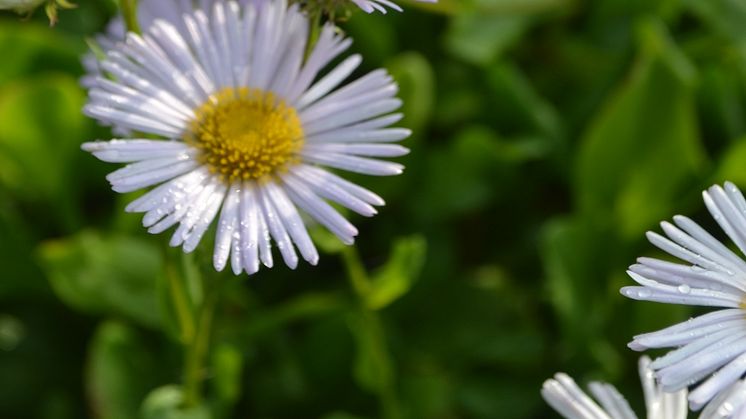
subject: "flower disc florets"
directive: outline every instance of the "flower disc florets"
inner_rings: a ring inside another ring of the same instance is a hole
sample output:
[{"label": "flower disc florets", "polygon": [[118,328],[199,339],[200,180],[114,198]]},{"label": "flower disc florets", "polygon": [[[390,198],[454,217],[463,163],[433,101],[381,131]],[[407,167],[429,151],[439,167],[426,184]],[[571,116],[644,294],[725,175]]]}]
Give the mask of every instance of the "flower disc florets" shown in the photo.
[{"label": "flower disc florets", "polygon": [[201,162],[207,165],[211,172],[219,175],[227,184],[236,180],[257,180],[286,169],[287,164],[297,160],[297,153],[303,145],[303,134],[301,122],[294,108],[287,105],[270,92],[264,92],[259,89],[242,88],[238,89],[226,88],[211,96],[197,111],[185,140],[200,151],[198,158]]}]

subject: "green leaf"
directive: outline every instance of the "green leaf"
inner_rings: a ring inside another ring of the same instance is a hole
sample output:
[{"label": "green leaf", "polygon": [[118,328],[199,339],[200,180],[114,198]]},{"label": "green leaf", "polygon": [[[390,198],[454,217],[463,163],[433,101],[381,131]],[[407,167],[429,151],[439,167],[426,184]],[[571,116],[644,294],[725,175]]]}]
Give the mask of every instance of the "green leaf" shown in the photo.
[{"label": "green leaf", "polygon": [[0,85],[4,85],[12,79],[40,73],[46,73],[53,71],[78,72],[80,67],[79,60],[80,55],[85,51],[85,46],[61,31],[52,30],[48,27],[43,25],[18,23],[4,18],[0,31],[0,56],[7,57],[0,68]]},{"label": "green leaf", "polygon": [[744,170],[744,162],[746,162],[746,138],[740,138],[724,153],[716,171],[713,181],[719,183],[727,180],[739,185],[746,185],[746,170]]},{"label": "green leaf", "polygon": [[212,354],[213,378],[210,382],[213,386],[215,391],[215,395],[221,406],[227,409],[237,402],[241,394],[241,379],[243,368],[243,357],[240,351],[236,347],[224,343],[215,347]]},{"label": "green leaf", "polygon": [[52,217],[57,217],[71,229],[78,224],[79,211],[74,188],[71,181],[72,171],[81,140],[87,136],[89,125],[80,111],[85,98],[73,77],[60,75],[46,77],[10,84],[0,90],[0,183],[7,185],[10,190],[26,201],[46,201],[55,208]]},{"label": "green leaf", "polygon": [[417,133],[428,123],[434,106],[434,72],[429,62],[422,54],[415,52],[406,52],[398,55],[389,60],[386,66],[396,81],[399,87],[399,96],[405,102],[400,110],[405,116],[401,124],[410,128]]},{"label": "green leaf", "polygon": [[348,325],[355,339],[357,349],[353,367],[353,375],[357,383],[363,388],[377,394],[384,394],[393,384],[394,374],[389,358],[388,349],[381,337],[384,333],[379,319],[371,312],[361,311],[348,315]]},{"label": "green leaf", "polygon": [[161,323],[156,297],[156,278],[162,271],[161,252],[152,243],[142,239],[120,235],[102,236],[94,231],[85,231],[69,238],[44,242],[40,247],[38,253],[40,261],[56,294],[66,303],[79,310],[90,313],[124,315],[147,326],[156,327]]},{"label": "green leaf", "polygon": [[393,249],[387,263],[374,273],[371,279],[372,287],[365,297],[366,305],[371,309],[378,310],[387,306],[407,293],[418,278],[424,264],[426,251],[426,240],[421,236],[417,235],[398,239],[394,242]]},{"label": "green leaf", "polygon": [[91,405],[98,419],[129,419],[136,418],[142,399],[157,383],[158,375],[153,373],[159,370],[159,366],[149,349],[143,344],[143,339],[136,330],[121,323],[113,321],[106,321],[99,326],[90,344],[86,386]]},{"label": "green leaf", "polygon": [[142,419],[211,419],[212,415],[208,408],[203,405],[187,408],[183,407],[184,399],[181,387],[174,385],[169,385],[154,390],[150,393],[142,404],[141,413]]},{"label": "green leaf", "polygon": [[599,260],[594,231],[580,220],[570,219],[560,219],[551,222],[545,226],[542,237],[541,252],[547,277],[546,285],[548,298],[553,306],[563,333],[572,339],[583,340],[577,336],[584,336],[587,331],[594,328],[588,321],[590,312],[594,308],[588,303],[596,300],[590,297],[594,295],[592,279],[597,279],[600,272],[597,267],[606,265],[603,260]]},{"label": "green leaf", "polygon": [[456,16],[452,21],[445,38],[445,45],[448,52],[452,55],[468,63],[482,66],[493,62],[508,48],[518,41],[529,27],[530,17],[519,15],[491,16],[478,13],[473,13]]},{"label": "green leaf", "polygon": [[696,115],[692,91],[695,78],[694,70],[686,59],[675,47],[661,26],[653,21],[645,21],[640,27],[640,53],[630,75],[591,123],[583,139],[578,159],[576,177],[576,191],[581,210],[591,218],[612,217],[622,237],[637,237],[656,221],[671,214],[670,205],[693,178],[701,173],[704,161],[696,124]]}]

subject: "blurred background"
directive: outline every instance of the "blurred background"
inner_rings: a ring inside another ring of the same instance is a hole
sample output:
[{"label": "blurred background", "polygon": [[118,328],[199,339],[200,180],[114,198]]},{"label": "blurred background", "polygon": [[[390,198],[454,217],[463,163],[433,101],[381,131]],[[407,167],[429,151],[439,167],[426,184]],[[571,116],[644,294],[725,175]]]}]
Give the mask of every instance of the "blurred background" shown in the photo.
[{"label": "blurred background", "polygon": [[[687,214],[724,239],[703,208],[701,189],[727,179],[746,187],[746,4],[738,0],[442,0],[433,6],[401,1],[406,12],[381,15],[356,14],[341,26],[355,41],[351,51],[364,54],[363,71],[385,66],[400,82],[406,125],[413,130],[405,175],[394,178],[353,178],[386,198],[387,204],[374,219],[350,216],[360,230],[357,251],[343,250],[325,231],[313,231],[323,253],[318,267],[264,269],[254,277],[209,274],[201,288],[195,265],[211,251],[207,239],[195,260],[167,248],[168,234],[151,236],[140,225],[140,215],[124,213],[123,207],[136,196],[111,193],[103,176],[114,169],[78,149],[83,141],[111,138],[110,132],[81,115],[86,93],[77,85],[87,38],[100,31],[117,10],[113,2],[80,0],[77,10],[61,11],[58,26],[50,28],[42,10],[26,21],[11,13],[0,14],[0,397],[0,417],[9,419],[290,418],[354,419],[359,418],[556,418],[539,397],[542,381],[563,370],[583,383],[596,378],[614,383],[642,414],[642,395],[636,371],[637,354],[625,347],[632,336],[686,319],[690,309],[623,299],[617,289],[631,283],[624,270],[638,256],[660,254],[644,240],[644,232],[677,213]],[[210,295],[213,282],[223,295],[214,315],[211,349],[204,362],[205,397],[196,409],[180,409],[185,343],[195,330],[173,299],[174,286],[182,285],[192,305]]]}]

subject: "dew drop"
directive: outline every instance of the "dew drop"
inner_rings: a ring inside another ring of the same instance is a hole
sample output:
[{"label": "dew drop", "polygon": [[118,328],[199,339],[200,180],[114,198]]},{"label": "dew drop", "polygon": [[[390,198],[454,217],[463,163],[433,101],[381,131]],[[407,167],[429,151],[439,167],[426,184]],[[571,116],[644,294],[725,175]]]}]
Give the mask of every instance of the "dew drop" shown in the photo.
[{"label": "dew drop", "polygon": [[679,285],[677,289],[678,289],[679,293],[684,294],[688,294],[691,292],[691,288],[690,286],[686,284],[681,284],[683,285]]}]

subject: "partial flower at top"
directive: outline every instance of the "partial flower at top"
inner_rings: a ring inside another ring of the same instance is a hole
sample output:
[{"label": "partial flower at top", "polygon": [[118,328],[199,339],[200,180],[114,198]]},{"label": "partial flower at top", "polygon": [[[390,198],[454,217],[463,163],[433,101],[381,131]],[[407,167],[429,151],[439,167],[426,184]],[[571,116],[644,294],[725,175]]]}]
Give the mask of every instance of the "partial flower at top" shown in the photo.
[{"label": "partial flower at top", "polygon": [[[367,13],[373,13],[374,11],[378,11],[384,14],[387,13],[387,7],[395,10],[400,12],[404,10],[393,1],[387,0],[350,0],[353,2],[361,9]],[[415,0],[417,1],[431,3],[436,3],[438,0]]]},{"label": "partial flower at top", "polygon": [[[164,20],[178,28],[181,33],[187,33],[183,17],[184,13],[190,13],[197,9],[211,11],[216,0],[200,0],[198,4],[191,0],[138,0],[137,5],[137,22],[141,31],[147,32],[156,19]],[[93,38],[103,54],[114,48],[118,42],[124,41],[126,32],[125,24],[121,15],[116,15],[107,25],[104,33],[98,34]],[[95,86],[95,78],[101,75],[102,71],[100,63],[95,54],[89,53],[83,57],[83,64],[86,74],[81,79],[81,84],[88,88]],[[242,0],[238,2],[243,6],[251,2],[256,5],[266,0]]]},{"label": "partial flower at top", "polygon": [[[683,216],[674,216],[673,223],[663,222],[661,226],[667,238],[651,231],[647,233],[648,240],[657,247],[686,263],[677,263],[651,258],[639,258],[636,264],[630,266],[628,273],[640,286],[622,287],[622,294],[632,299],[687,305],[719,307],[720,309],[659,331],[636,336],[629,345],[632,349],[640,351],[652,348],[678,348],[651,363],[665,391],[676,391],[701,382],[688,396],[692,410],[698,410],[713,398],[727,389],[746,373],[746,311],[744,305],[746,298],[746,262],[693,221]],[[704,202],[714,219],[742,252],[746,252],[746,199],[734,184],[726,182],[723,188],[716,184],[703,192]]]},{"label": "partial flower at top", "polygon": [[[546,402],[565,418],[570,419],[636,419],[637,417],[623,396],[610,384],[599,382],[593,382],[589,385],[589,389],[601,406],[600,406],[577,386],[573,379],[562,373],[557,373],[554,379],[545,380],[541,393]],[[653,372],[650,368],[650,359],[644,356],[639,359],[639,372],[643,389],[648,419],[686,419],[688,411],[686,401],[686,389],[674,393],[665,393],[655,381]]]},{"label": "partial flower at top", "polygon": [[217,1],[210,13],[199,9],[184,16],[182,24],[157,19],[141,37],[129,32],[125,41],[110,49],[101,65],[108,77],[96,77],[84,110],[87,115],[124,128],[158,136],[165,139],[121,139],[83,144],[83,149],[108,162],[130,164],[107,177],[116,192],[128,192],[159,185],[128,205],[126,211],[145,213],[143,223],[154,234],[179,224],[171,238],[171,246],[182,246],[185,252],[193,251],[213,221],[218,216],[213,262],[216,269],[221,271],[229,261],[235,274],[257,272],[260,263],[273,266],[271,240],[275,242],[285,263],[293,269],[298,263],[297,252],[312,265],[319,259],[298,208],[351,245],[358,230],[328,203],[327,199],[365,216],[372,216],[384,202],[378,195],[338,176],[321,166],[371,175],[394,175],[402,172],[402,165],[378,159],[406,155],[408,149],[392,143],[410,136],[408,129],[388,128],[403,116],[392,112],[401,106],[394,80],[383,70],[376,70],[340,88],[341,84],[362,63],[359,55],[350,56],[317,80],[318,73],[352,43],[338,34],[332,26],[325,26],[310,53],[306,56],[309,22],[295,5],[288,9],[286,1],[269,1],[259,5]]},{"label": "partial flower at top", "polygon": [[[197,8],[207,11],[211,11],[216,0],[173,0],[138,0],[137,5],[137,22],[140,30],[147,32],[156,19],[164,20],[178,28],[181,33],[187,33],[188,29],[184,25],[183,14],[192,12]],[[100,54],[105,55],[119,43],[125,40],[126,30],[124,20],[121,15],[117,15],[108,23],[104,32],[98,34],[93,37]],[[82,63],[85,73],[80,80],[81,85],[86,88],[94,88],[97,84],[97,78],[105,76],[99,59],[94,52],[87,52],[82,59]],[[111,129],[117,135],[130,135],[130,130],[114,124]],[[251,2],[256,5],[269,0],[242,0],[238,2],[243,6]],[[112,124],[101,121],[103,126],[108,126]]]}]

